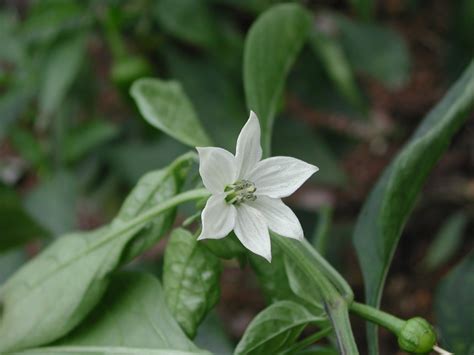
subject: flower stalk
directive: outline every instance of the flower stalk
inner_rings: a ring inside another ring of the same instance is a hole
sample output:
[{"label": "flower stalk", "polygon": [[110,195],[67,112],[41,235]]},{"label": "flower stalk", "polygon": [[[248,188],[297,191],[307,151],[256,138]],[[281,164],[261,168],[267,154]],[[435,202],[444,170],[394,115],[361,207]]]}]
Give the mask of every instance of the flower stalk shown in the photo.
[{"label": "flower stalk", "polygon": [[404,320],[368,305],[356,302],[352,302],[349,307],[351,312],[363,318],[387,329],[397,336],[399,347],[403,350],[411,353],[420,354],[428,353],[433,350],[443,355],[449,355],[450,353],[436,345],[437,337],[434,329],[424,318],[416,317],[406,320]]}]

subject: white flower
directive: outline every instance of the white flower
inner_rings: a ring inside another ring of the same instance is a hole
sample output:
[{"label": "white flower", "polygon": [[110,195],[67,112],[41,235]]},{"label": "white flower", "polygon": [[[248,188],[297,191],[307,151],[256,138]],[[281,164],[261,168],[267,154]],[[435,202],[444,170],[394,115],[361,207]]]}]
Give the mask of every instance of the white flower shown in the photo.
[{"label": "white flower", "polygon": [[272,157],[261,161],[262,149],[260,145],[260,125],[256,114],[252,111],[248,120],[238,137],[235,156],[231,153],[223,149],[214,147],[197,147],[200,163],[199,171],[206,189],[212,193],[202,213],[202,232],[197,240],[225,238],[233,229],[238,238],[245,247],[255,253],[271,261],[271,243],[268,229],[282,236],[301,240],[304,238],[301,224],[291,209],[284,204],[281,199],[290,195],[300,187],[318,168],[295,158],[287,157]]}]

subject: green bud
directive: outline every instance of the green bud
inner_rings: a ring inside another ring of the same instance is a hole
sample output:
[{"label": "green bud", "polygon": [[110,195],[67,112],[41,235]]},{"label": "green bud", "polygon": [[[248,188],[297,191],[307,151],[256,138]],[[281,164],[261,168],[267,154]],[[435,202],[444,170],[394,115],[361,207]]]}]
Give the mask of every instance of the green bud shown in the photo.
[{"label": "green bud", "polygon": [[409,319],[405,322],[398,335],[398,343],[401,349],[410,353],[421,354],[430,352],[436,343],[436,334],[432,326],[424,319],[419,317]]}]

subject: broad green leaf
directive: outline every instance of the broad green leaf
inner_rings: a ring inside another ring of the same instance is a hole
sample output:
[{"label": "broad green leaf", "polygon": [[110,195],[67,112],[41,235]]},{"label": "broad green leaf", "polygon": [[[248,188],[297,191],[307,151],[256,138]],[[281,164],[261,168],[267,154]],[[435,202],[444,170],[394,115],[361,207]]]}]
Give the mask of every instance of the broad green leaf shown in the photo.
[{"label": "broad green leaf", "polygon": [[436,235],[422,263],[427,270],[433,270],[449,260],[456,252],[460,246],[462,241],[463,233],[468,221],[466,214],[461,211],[452,215],[445,221]]},{"label": "broad green leaf", "polygon": [[20,198],[15,191],[0,184],[0,229],[1,233],[0,244],[0,252],[19,246],[33,239],[46,236],[46,232],[33,220],[25,210],[22,205]]},{"label": "broad green leaf", "polygon": [[126,272],[112,276],[110,285],[101,301],[90,315],[70,334],[57,342],[46,347],[18,352],[14,354],[73,354],[77,355],[90,354],[104,355],[109,354],[159,355],[209,354],[197,348],[184,334],[166,306],[163,290],[158,280],[150,274]]},{"label": "broad green leaf", "polygon": [[314,27],[309,42],[313,50],[320,59],[324,66],[330,78],[343,97],[356,108],[360,110],[365,110],[365,105],[361,95],[360,90],[355,80],[353,72],[351,67],[340,43],[321,30],[317,27]]},{"label": "broad green leaf", "polygon": [[282,94],[286,77],[291,67],[307,38],[311,25],[311,16],[304,8],[297,4],[283,4],[274,6],[260,16],[249,30],[245,43],[243,76],[247,107],[258,115],[262,128],[262,144],[265,156],[270,154],[272,128],[274,120]]},{"label": "broad green leaf", "polygon": [[411,63],[408,49],[402,37],[391,29],[374,24],[368,24],[354,21],[342,16],[336,16],[334,19],[338,27],[341,44],[346,53],[349,62],[353,67],[355,71],[365,74],[385,84],[388,88],[395,89],[402,87],[409,80]]},{"label": "broad green leaf", "polygon": [[207,1],[183,0],[177,2],[173,0],[159,0],[154,7],[153,13],[159,23],[166,32],[184,41],[206,48],[214,46],[217,38],[217,28]]},{"label": "broad green leaf", "polygon": [[164,81],[157,79],[145,78],[140,79],[133,83],[130,92],[136,103],[142,115],[147,122],[183,143],[193,147],[210,145],[210,141],[200,123],[191,102],[186,95],[179,83],[175,81]]},{"label": "broad green leaf", "polygon": [[302,306],[297,303],[289,301],[280,301],[271,305],[258,314],[252,321],[247,328],[242,338],[235,349],[235,354],[276,354],[295,342],[305,327],[309,324],[321,321],[324,318],[316,317]]},{"label": "broad green leaf", "polygon": [[167,303],[173,315],[187,335],[192,339],[196,334],[197,328],[207,314],[217,303],[220,294],[219,281],[221,270],[220,260],[199,243],[191,233],[183,229],[176,229],[172,233],[165,252],[163,272],[163,284]]},{"label": "broad green leaf", "polygon": [[438,325],[441,335],[440,344],[449,351],[458,354],[470,354],[474,353],[474,339],[473,335],[474,323],[474,304],[472,299],[474,292],[474,252],[471,252],[462,262],[443,279],[436,292],[435,301],[435,311]]},{"label": "broad green leaf", "polygon": [[50,179],[43,181],[31,191],[26,196],[24,200],[25,207],[28,212],[35,220],[39,224],[53,235],[58,236],[77,227],[76,209],[77,197],[77,178],[69,172],[64,171],[56,174]]},{"label": "broad green leaf", "polygon": [[[3,305],[3,312],[0,319],[0,352],[16,350],[48,343],[64,335],[77,325],[98,302],[109,282],[109,274],[119,266],[128,261],[161,237],[171,223],[166,215],[173,212],[165,211],[164,217],[158,216],[152,223],[132,218],[161,203],[166,204],[167,198],[178,192],[178,171],[188,164],[190,156],[184,156],[167,168],[163,169],[164,173],[151,174],[133,190],[119,214],[110,224],[94,231],[72,233],[60,238],[43,252],[24,266],[8,280],[0,290],[0,301]],[[157,226],[162,226],[163,230],[157,230]]]},{"label": "broad green leaf", "polygon": [[83,35],[78,35],[73,38],[69,38],[52,49],[45,66],[39,93],[38,103],[40,112],[40,121],[43,125],[47,124],[50,117],[58,108],[66,96],[73,82],[76,78],[85,55],[86,43]]},{"label": "broad green leaf", "polygon": [[88,153],[101,144],[115,137],[119,133],[117,126],[104,120],[93,120],[74,128],[70,130],[65,138],[64,153],[63,153],[65,161],[70,163],[78,160],[84,157]]},{"label": "broad green leaf", "polygon": [[[394,253],[403,228],[414,206],[416,199],[427,176],[442,154],[448,147],[452,137],[465,121],[474,103],[474,61],[440,102],[424,119],[412,137],[385,171],[373,189],[359,216],[354,235],[354,241],[365,283],[365,291],[367,303],[373,306],[379,306],[384,283]],[[370,329],[369,339],[372,349],[372,353],[377,353],[375,346],[375,328],[369,325]]]}]

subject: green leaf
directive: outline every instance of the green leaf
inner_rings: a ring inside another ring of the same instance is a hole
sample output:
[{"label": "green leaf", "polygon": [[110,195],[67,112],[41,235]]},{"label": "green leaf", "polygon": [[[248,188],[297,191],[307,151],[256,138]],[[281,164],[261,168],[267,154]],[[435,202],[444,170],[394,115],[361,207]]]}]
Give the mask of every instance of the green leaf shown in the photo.
[{"label": "green leaf", "polygon": [[[128,222],[140,214],[156,206],[160,203],[178,194],[181,190],[192,161],[195,157],[195,153],[189,153],[181,156],[166,168],[150,172],[144,175],[127,197],[113,223],[116,224],[123,224]],[[124,253],[123,259],[129,261],[147,249],[160,240],[164,233],[168,231],[174,221],[176,209],[170,209],[157,217],[135,236],[128,246]]]},{"label": "green leaf", "polygon": [[93,120],[74,128],[75,129],[70,130],[65,138],[64,153],[63,152],[65,161],[70,163],[79,160],[103,143],[115,137],[119,132],[117,126],[104,120]]},{"label": "green leaf", "polygon": [[144,78],[134,82],[131,88],[130,92],[136,103],[140,112],[147,122],[183,143],[193,147],[198,146],[207,146],[211,144],[209,139],[206,134],[199,121],[192,104],[182,89],[181,85],[175,81],[163,81],[158,79]]},{"label": "green leaf", "polygon": [[44,69],[42,81],[39,91],[38,103],[40,112],[40,120],[41,124],[47,124],[50,117],[58,108],[66,96],[73,82],[77,78],[82,61],[85,56],[86,44],[84,35],[78,35],[74,38],[69,38],[62,43],[54,47],[49,55]]},{"label": "green leaf", "polygon": [[51,178],[42,182],[26,195],[25,200],[25,207],[28,212],[36,221],[53,235],[58,236],[77,227],[76,209],[77,197],[77,182],[76,177],[69,172],[64,171],[58,173]]},{"label": "green leaf", "polygon": [[356,108],[365,112],[365,104],[360,93],[360,90],[355,80],[353,72],[351,67],[340,43],[328,35],[317,27],[314,27],[310,37],[310,45],[313,50],[320,59],[333,83],[343,97]]},{"label": "green leaf", "polygon": [[324,318],[316,317],[302,306],[297,303],[289,301],[281,301],[271,305],[258,314],[252,321],[247,328],[242,338],[235,349],[235,354],[275,354],[289,346],[295,342],[303,330],[308,324],[321,321]]},{"label": "green leaf", "polygon": [[179,327],[166,305],[163,290],[158,280],[150,274],[124,272],[113,276],[109,287],[102,300],[94,310],[70,335],[47,347],[23,351],[14,354],[52,354],[56,353],[81,355],[94,353],[98,355],[107,354],[166,355],[203,354],[209,354],[197,348],[186,336]]},{"label": "green leaf", "polygon": [[272,7],[258,18],[249,31],[245,43],[243,76],[247,107],[252,110],[258,115],[262,128],[262,145],[266,156],[270,155],[272,129],[275,116],[281,97],[286,77],[291,67],[307,38],[311,23],[311,16],[304,8],[297,4],[283,4]]},{"label": "green leaf", "polygon": [[422,263],[427,270],[433,270],[442,265],[450,259],[458,249],[460,246],[462,241],[463,233],[468,221],[466,214],[462,211],[461,211],[452,215],[445,221],[435,237],[433,242],[430,246],[426,255]]},{"label": "green leaf", "polygon": [[216,304],[220,296],[219,281],[221,270],[220,260],[199,243],[191,233],[183,229],[176,229],[172,233],[165,252],[163,272],[163,282],[167,303],[172,313],[182,328],[190,338],[194,338],[199,325],[207,314]]},{"label": "green leaf", "polygon": [[[161,237],[171,223],[168,219],[169,209],[165,206],[174,206],[168,197],[178,192],[179,183],[173,182],[177,177],[175,171],[188,164],[191,155],[182,157],[161,173],[153,174],[137,185],[125,202],[120,212],[111,224],[91,232],[75,232],[60,238],[43,252],[20,269],[0,290],[0,302],[3,306],[3,312],[0,319],[0,352],[21,349],[48,343],[64,335],[77,325],[98,302],[109,282],[109,274],[123,263],[128,261]],[[164,215],[154,216],[153,221],[137,217],[153,207],[158,208],[162,206]],[[158,225],[165,229],[158,230]]]},{"label": "green leaf", "polygon": [[[380,302],[383,286],[390,264],[403,228],[414,206],[417,197],[426,178],[444,151],[448,148],[450,140],[466,119],[474,103],[474,61],[458,81],[449,91],[442,100],[425,118],[409,141],[385,171],[372,191],[361,212],[355,229],[354,242],[364,278],[367,303],[373,306],[378,306]],[[376,354],[376,343],[375,328],[369,325],[371,332],[368,340]]]},{"label": "green leaf", "polygon": [[206,239],[201,241],[201,244],[215,255],[220,258],[226,259],[239,258],[245,257],[246,250],[238,239],[232,231],[226,238],[216,239]]},{"label": "green leaf", "polygon": [[436,292],[435,301],[434,305],[438,326],[441,334],[441,345],[449,351],[458,354],[470,354],[474,353],[474,340],[472,333],[474,326],[474,304],[472,301],[472,296],[474,292],[474,252],[472,252],[443,279]]},{"label": "green leaf", "polygon": [[0,229],[1,233],[0,244],[0,252],[22,245],[31,240],[40,237],[44,237],[46,233],[29,215],[22,206],[20,198],[15,191],[0,184]]},{"label": "green leaf", "polygon": [[272,263],[268,263],[260,257],[252,253],[248,253],[249,261],[259,280],[260,285],[265,296],[268,302],[274,302],[284,300],[289,300],[298,302],[299,298],[294,294],[290,287],[284,263],[284,256],[280,248],[276,243],[272,243]]},{"label": "green leaf", "polygon": [[27,18],[21,23],[20,34],[25,40],[47,42],[52,41],[69,30],[76,29],[81,26],[86,22],[87,12],[79,5],[81,3],[58,0],[45,0],[33,3],[29,9]]},{"label": "green leaf", "polygon": [[173,0],[160,0],[156,2],[153,13],[159,23],[165,31],[184,41],[206,48],[212,47],[216,43],[217,37],[217,28],[207,1],[183,0],[177,2]]},{"label": "green leaf", "polygon": [[353,21],[343,16],[336,16],[334,19],[338,27],[341,44],[345,51],[348,59],[355,71],[365,74],[380,81],[386,86],[391,89],[397,89],[405,85],[409,78],[411,62],[408,49],[402,37],[391,29],[374,24],[369,24]]}]

